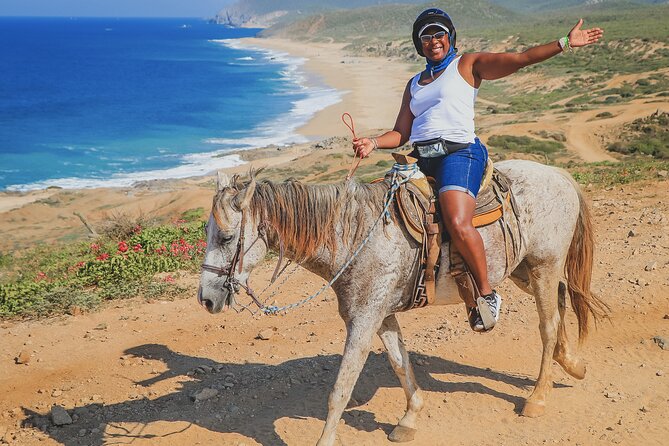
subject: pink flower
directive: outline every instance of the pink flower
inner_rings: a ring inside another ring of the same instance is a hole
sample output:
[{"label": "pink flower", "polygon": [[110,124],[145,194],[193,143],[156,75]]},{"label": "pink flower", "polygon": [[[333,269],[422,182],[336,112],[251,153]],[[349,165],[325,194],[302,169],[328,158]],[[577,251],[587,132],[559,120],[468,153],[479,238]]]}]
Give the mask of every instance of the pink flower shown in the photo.
[{"label": "pink flower", "polygon": [[118,243],[118,251],[122,253],[127,252],[129,247],[126,241],[122,241]]},{"label": "pink flower", "polygon": [[40,271],[40,272],[37,273],[35,280],[35,282],[38,282],[43,281],[47,279],[47,277],[46,273]]},{"label": "pink flower", "polygon": [[170,276],[172,275],[168,275],[164,277],[163,281],[167,283],[174,283],[175,281],[174,277]]},{"label": "pink flower", "polygon": [[141,244],[137,244],[133,246],[133,251],[136,252],[143,252],[143,250]]},{"label": "pink flower", "polygon": [[107,253],[103,253],[95,258],[99,261],[104,261],[108,259],[109,259],[110,255]]},{"label": "pink flower", "polygon": [[100,248],[100,245],[95,243],[92,243],[90,246],[91,251],[98,252]]},{"label": "pink flower", "polygon": [[139,234],[142,230],[142,226],[138,224],[133,229],[133,233],[135,234]]}]

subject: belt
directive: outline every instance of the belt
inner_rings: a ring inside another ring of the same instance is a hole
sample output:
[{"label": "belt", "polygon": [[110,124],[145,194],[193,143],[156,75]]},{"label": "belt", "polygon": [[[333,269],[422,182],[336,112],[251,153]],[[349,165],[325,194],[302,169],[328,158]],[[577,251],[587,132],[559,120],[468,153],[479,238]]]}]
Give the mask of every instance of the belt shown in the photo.
[{"label": "belt", "polygon": [[453,142],[440,138],[437,138],[428,140],[415,142],[411,145],[419,154],[422,158],[433,158],[447,155],[468,147],[472,143],[459,143]]}]

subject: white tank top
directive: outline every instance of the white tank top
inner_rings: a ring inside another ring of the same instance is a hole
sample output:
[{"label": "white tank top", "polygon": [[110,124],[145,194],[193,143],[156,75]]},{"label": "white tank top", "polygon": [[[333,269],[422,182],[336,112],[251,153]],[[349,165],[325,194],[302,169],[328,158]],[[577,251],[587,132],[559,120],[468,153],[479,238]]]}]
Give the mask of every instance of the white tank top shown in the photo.
[{"label": "white tank top", "polygon": [[459,73],[458,66],[461,56],[458,56],[444,71],[439,77],[429,84],[424,86],[419,85],[420,72],[411,80],[410,91],[411,96],[410,107],[411,111],[414,116],[409,143],[437,138],[459,143],[471,143],[476,139],[474,120],[474,106],[478,90],[469,84]]}]

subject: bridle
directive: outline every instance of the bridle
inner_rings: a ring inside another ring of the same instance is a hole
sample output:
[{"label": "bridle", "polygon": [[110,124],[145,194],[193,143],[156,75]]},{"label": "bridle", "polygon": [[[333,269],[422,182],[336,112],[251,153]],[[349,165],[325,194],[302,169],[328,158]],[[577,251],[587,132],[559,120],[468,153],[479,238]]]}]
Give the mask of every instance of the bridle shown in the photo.
[{"label": "bridle", "polygon": [[243,268],[244,256],[248,253],[258,240],[263,240],[268,250],[270,247],[267,230],[272,227],[277,235],[279,242],[279,256],[278,261],[271,279],[270,284],[274,283],[280,271],[284,253],[284,243],[277,229],[266,220],[262,220],[257,227],[258,237],[244,250],[245,238],[244,230],[246,225],[246,210],[242,210],[241,213],[240,233],[235,252],[231,260],[227,265],[220,267],[204,263],[201,266],[201,270],[217,274],[219,277],[226,276],[221,290],[228,289],[230,298],[230,306],[233,307],[235,303],[234,295],[238,293],[240,288],[244,289],[258,307],[263,308],[264,306],[253,290],[247,284],[242,282],[235,277],[235,273],[240,274]]}]

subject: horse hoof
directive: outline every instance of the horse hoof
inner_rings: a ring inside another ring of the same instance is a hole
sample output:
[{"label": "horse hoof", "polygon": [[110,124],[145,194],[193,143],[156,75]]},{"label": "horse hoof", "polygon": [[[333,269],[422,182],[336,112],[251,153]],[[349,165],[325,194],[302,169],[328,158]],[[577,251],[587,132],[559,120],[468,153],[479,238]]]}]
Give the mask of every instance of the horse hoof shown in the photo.
[{"label": "horse hoof", "polygon": [[565,371],[571,376],[577,379],[581,380],[585,378],[586,372],[586,367],[583,362],[579,361],[576,364],[571,367],[567,368],[565,368]]},{"label": "horse hoof", "polygon": [[545,405],[531,402],[527,401],[524,407],[522,412],[522,416],[533,418],[537,418],[545,414]]},{"label": "horse hoof", "polygon": [[398,425],[393,430],[388,437],[391,442],[406,442],[413,441],[416,433],[416,429],[406,427]]},{"label": "horse hoof", "polygon": [[560,365],[565,372],[574,378],[581,380],[585,378],[586,372],[586,368],[585,364],[582,360],[578,359],[574,359],[571,357],[566,357],[563,355],[556,355],[554,358],[556,362]]}]

